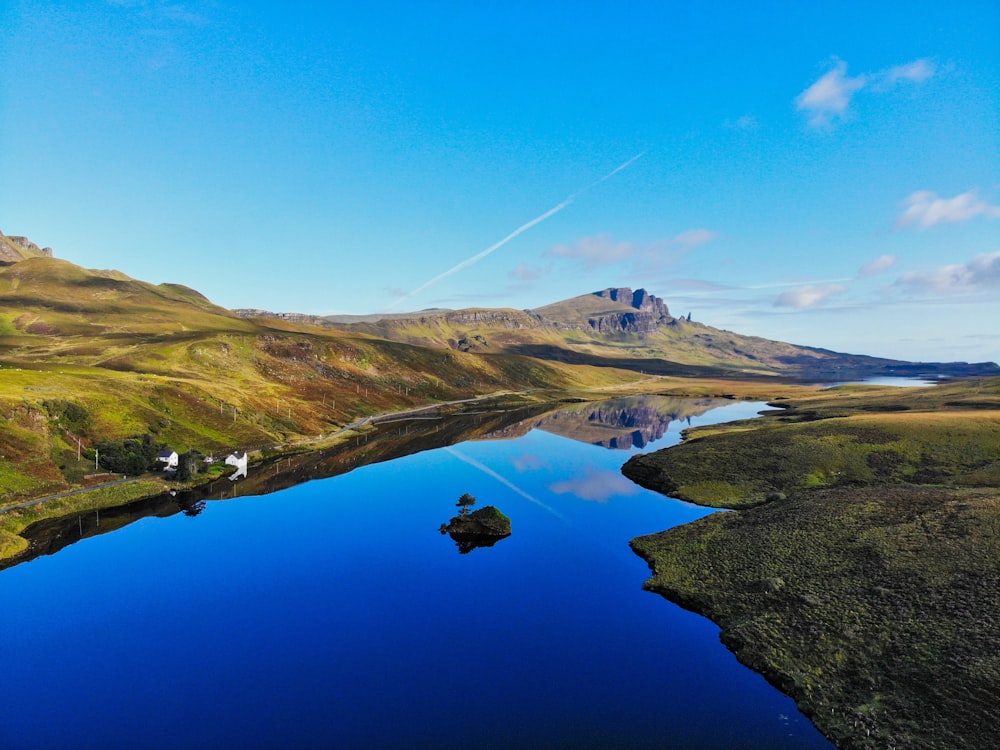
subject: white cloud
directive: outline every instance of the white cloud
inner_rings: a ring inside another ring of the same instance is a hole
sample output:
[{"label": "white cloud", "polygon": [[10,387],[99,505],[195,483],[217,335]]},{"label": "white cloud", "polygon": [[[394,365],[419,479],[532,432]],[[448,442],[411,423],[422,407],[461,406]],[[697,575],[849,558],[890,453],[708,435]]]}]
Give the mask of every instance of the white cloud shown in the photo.
[{"label": "white cloud", "polygon": [[649,273],[657,271],[676,263],[679,259],[695,248],[711,241],[718,236],[718,232],[702,228],[698,228],[684,231],[670,238],[652,243],[642,251],[642,255],[637,264],[637,271],[644,273]]},{"label": "white cloud", "polygon": [[[709,242],[718,236],[718,232],[701,227],[684,231],[672,237],[643,245],[628,241],[614,239],[607,234],[582,238],[571,245],[559,244],[546,251],[545,256],[582,261],[587,270],[633,260],[635,272],[648,273],[668,266],[693,249]],[[514,273],[522,272],[519,267]]]},{"label": "white cloud", "polygon": [[788,307],[796,309],[802,309],[816,306],[830,297],[847,292],[847,287],[835,284],[822,286],[814,285],[808,285],[785,291],[774,302],[774,307]]},{"label": "white cloud", "polygon": [[884,254],[861,267],[858,272],[858,277],[865,278],[876,275],[894,266],[898,261],[897,256],[889,254]]},{"label": "white cloud", "polygon": [[529,266],[522,263],[509,272],[509,276],[521,282],[527,282],[539,279],[549,271],[550,267]]},{"label": "white cloud", "polygon": [[604,471],[599,472],[587,471],[584,477],[552,483],[547,488],[555,494],[572,494],[581,499],[599,502],[607,502],[612,496],[628,496],[637,494],[639,487],[618,472]]},{"label": "white cloud", "polygon": [[674,278],[668,282],[672,290],[679,290],[693,292],[726,292],[733,291],[734,287],[703,279],[683,278]]},{"label": "white cloud", "polygon": [[520,473],[537,470],[547,467],[548,463],[540,456],[536,454],[525,454],[513,460],[513,465],[516,471]]},{"label": "white cloud", "polygon": [[932,191],[916,191],[900,203],[903,209],[896,222],[895,228],[898,229],[916,225],[920,229],[926,229],[938,223],[966,221],[980,215],[992,218],[1000,217],[1000,206],[992,206],[981,200],[974,190],[958,195],[952,198],[942,198]]},{"label": "white cloud", "polygon": [[895,282],[899,286],[921,291],[928,291],[940,293],[964,293],[995,289],[1000,289],[1000,250],[992,253],[980,255],[967,263],[945,265],[929,271],[917,271],[904,274]]},{"label": "white cloud", "polygon": [[907,81],[919,83],[933,76],[936,72],[936,67],[932,61],[924,58],[909,63],[893,67],[889,69],[882,74],[882,78],[891,85],[900,81]]},{"label": "white cloud", "polygon": [[168,4],[160,7],[159,11],[164,19],[182,24],[186,24],[196,26],[203,26],[208,23],[207,19],[201,14],[182,5],[174,4]]},{"label": "white cloud", "polygon": [[809,124],[815,127],[831,126],[835,119],[843,119],[854,94],[866,85],[867,78],[863,75],[852,78],[847,76],[847,62],[838,60],[834,68],[825,74],[799,95],[796,99],[797,108],[806,112],[809,117]]},{"label": "white cloud", "polygon": [[834,67],[801,93],[796,99],[797,108],[807,113],[811,127],[822,128],[831,126],[838,120],[842,120],[847,116],[850,104],[855,94],[864,89],[876,92],[884,92],[902,83],[921,83],[935,75],[937,71],[935,64],[930,59],[922,58],[878,72],[864,73],[854,77],[847,76],[847,62],[836,60]]},{"label": "white cloud", "polygon": [[617,263],[631,258],[634,254],[636,249],[634,243],[623,241],[614,241],[607,234],[598,236],[582,238],[572,245],[557,245],[549,249],[545,254],[562,258],[582,259],[588,269]]},{"label": "white cloud", "polygon": [[718,236],[718,232],[711,230],[700,228],[685,231],[668,240],[667,243],[692,248],[706,243]]}]

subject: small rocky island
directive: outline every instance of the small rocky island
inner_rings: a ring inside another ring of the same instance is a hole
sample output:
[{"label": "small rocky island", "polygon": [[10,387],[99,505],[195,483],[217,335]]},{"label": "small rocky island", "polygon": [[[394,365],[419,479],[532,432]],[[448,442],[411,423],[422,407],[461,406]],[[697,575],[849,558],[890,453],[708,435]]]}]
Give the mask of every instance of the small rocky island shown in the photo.
[{"label": "small rocky island", "polygon": [[494,506],[486,506],[473,512],[469,509],[477,502],[474,497],[467,493],[461,496],[456,504],[460,514],[454,517],[446,524],[442,524],[439,530],[441,534],[448,534],[456,544],[461,554],[466,554],[479,547],[491,547],[500,540],[511,535],[511,523],[509,518]]}]

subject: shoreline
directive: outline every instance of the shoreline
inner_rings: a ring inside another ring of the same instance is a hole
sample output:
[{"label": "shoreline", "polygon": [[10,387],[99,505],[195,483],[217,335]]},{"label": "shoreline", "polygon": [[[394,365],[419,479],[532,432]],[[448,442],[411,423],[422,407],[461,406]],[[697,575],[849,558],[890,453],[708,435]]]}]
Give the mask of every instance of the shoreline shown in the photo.
[{"label": "shoreline", "polygon": [[[0,563],[8,563],[29,551],[30,545],[22,535],[36,524],[86,512],[115,508],[168,494],[193,493],[211,485],[226,474],[230,468],[218,462],[209,471],[185,482],[170,480],[161,473],[148,472],[142,475],[104,482],[90,487],[75,487],[61,492],[28,499],[0,508]],[[332,432],[315,438],[279,443],[247,451],[248,468],[259,468],[285,458],[319,452],[335,448],[351,436],[365,434],[369,428],[398,421],[421,418],[420,414],[430,411],[438,412],[434,419],[461,414],[464,406],[506,400],[507,409],[518,403],[528,404],[526,397],[534,391],[512,392],[504,391],[445,402],[379,413],[361,418]]]},{"label": "shoreline", "polygon": [[[323,464],[325,456],[342,448],[347,452],[357,450],[366,455],[370,452],[367,437],[373,431],[400,422],[443,426],[453,417],[507,414],[521,410],[574,402],[598,401],[612,398],[677,390],[678,384],[670,379],[648,378],[631,384],[570,390],[532,389],[521,391],[503,391],[388,411],[362,417],[321,436],[277,443],[247,451],[251,472],[258,472],[286,461],[283,472],[316,472],[321,475],[340,469],[326,468],[307,468],[313,464]],[[39,524],[57,524],[60,519],[70,519],[82,514],[100,512],[152,500],[167,494],[177,498],[211,499],[212,487],[233,468],[216,462],[208,472],[184,482],[167,479],[159,472],[121,479],[89,487],[76,487],[56,493],[22,500],[0,509],[0,568],[22,561],[31,548],[25,537]],[[247,480],[242,479],[232,484],[222,484],[237,494]],[[255,489],[254,495],[276,490],[272,485]],[[731,398],[745,397],[738,386]],[[753,399],[759,398],[756,386],[746,385],[753,390]],[[419,432],[411,425],[409,431],[416,440]],[[351,440],[359,441],[354,449],[348,447]],[[698,388],[710,386],[715,384],[700,384]],[[255,480],[249,486],[258,487]]]},{"label": "shoreline", "polygon": [[629,460],[622,473],[643,486],[698,505],[733,510],[632,540],[629,545],[653,573],[643,588],[708,619],[720,627],[720,640],[738,659],[792,699],[826,737],[842,749],[987,747],[1000,715],[1000,661],[994,657],[1000,623],[1000,379],[879,395],[852,390],[776,403],[784,408],[741,423],[692,430],[679,445]]},{"label": "shoreline", "polygon": [[[626,384],[562,390],[550,389],[531,389],[520,391],[503,391],[388,411],[362,417],[329,433],[312,438],[280,442],[247,450],[248,458],[256,456],[257,464],[263,458],[291,455],[337,446],[339,438],[371,426],[410,419],[423,412],[445,410],[446,416],[462,412],[453,408],[492,401],[506,408],[538,403],[556,403],[575,400],[594,401],[639,394],[657,394],[691,398],[714,397],[738,400],[769,400],[778,391],[813,392],[818,386],[808,386],[793,381],[762,383],[751,381],[702,380],[688,382],[675,378],[655,376]],[[12,511],[25,509],[57,499],[144,480],[164,479],[162,473],[148,472],[144,475],[88,486],[71,487],[55,493],[21,499],[11,504],[0,504],[0,519]],[[167,489],[189,489],[211,481],[216,477],[201,477],[188,483],[171,482]]]}]

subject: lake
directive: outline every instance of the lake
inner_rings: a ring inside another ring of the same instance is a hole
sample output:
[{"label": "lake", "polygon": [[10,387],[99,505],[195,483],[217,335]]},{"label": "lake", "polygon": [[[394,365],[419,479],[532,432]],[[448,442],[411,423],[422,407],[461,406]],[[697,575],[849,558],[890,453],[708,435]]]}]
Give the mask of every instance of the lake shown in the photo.
[{"label": "lake", "polygon": [[[764,404],[683,400],[643,396],[514,416],[481,415],[399,423],[348,449],[251,470],[247,482],[223,483],[198,501],[166,498],[116,525],[109,510],[100,529],[87,532],[82,516],[48,535],[57,552],[0,571],[0,638],[4,668],[0,691],[0,745],[4,748],[593,748],[831,748],[790,700],[743,666],[720,644],[714,624],[640,588],[649,570],[628,548],[629,539],[693,520],[711,512],[638,488],[618,471],[629,455],[674,444],[685,426],[753,416]],[[510,516],[513,534],[491,546],[464,552],[438,528],[456,514],[455,502],[465,492]],[[291,484],[267,495],[247,494]]]}]

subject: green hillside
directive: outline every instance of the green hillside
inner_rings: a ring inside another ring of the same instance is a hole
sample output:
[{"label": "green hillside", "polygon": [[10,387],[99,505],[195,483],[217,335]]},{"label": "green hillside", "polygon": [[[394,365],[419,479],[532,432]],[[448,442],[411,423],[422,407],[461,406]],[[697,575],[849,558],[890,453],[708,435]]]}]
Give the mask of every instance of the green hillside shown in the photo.
[{"label": "green hillside", "polygon": [[829,738],[840,748],[992,748],[999,714],[1000,664],[996,649],[1000,632],[1000,378],[988,378],[918,389],[843,387],[781,401],[786,408],[752,421],[689,430],[681,445],[628,460],[622,472],[640,484],[703,505],[738,509],[631,541],[633,549],[649,562],[654,574],[645,587],[710,618],[722,628],[722,641],[743,661],[786,692]]},{"label": "green hillside", "polygon": [[332,317],[326,323],[348,331],[361,331],[389,339],[444,349],[525,355],[549,361],[621,368],[651,374],[693,377],[765,378],[779,376],[811,380],[843,380],[885,375],[967,375],[1000,373],[995,363],[915,363],[835,352],[739,334],[670,315],[662,301],[641,290],[608,289],[529,310],[493,309],[437,310],[348,323],[344,317]]},{"label": "green hillside", "polygon": [[664,302],[642,290],[610,289],[529,311],[502,309],[441,310],[337,325],[318,319],[222,309],[192,289],[174,284],[151,285],[115,271],[88,270],[51,256],[25,239],[2,237],[10,259],[0,263],[0,469],[0,508],[22,499],[90,483],[103,467],[82,460],[99,442],[141,436],[179,451],[264,447],[324,435],[364,417],[385,411],[501,391],[566,390],[620,385],[656,374],[687,377],[689,393],[703,393],[690,378],[756,379],[771,383],[777,374],[797,378],[846,378],[885,372],[965,372],[961,366],[925,366],[837,354],[729,333],[670,315]]},{"label": "green hillside", "polygon": [[259,447],[325,434],[365,416],[388,410],[505,390],[562,389],[627,382],[635,376],[605,369],[572,367],[511,355],[485,356],[390,341],[368,335],[275,320],[255,321],[240,318],[184,286],[147,284],[113,271],[92,271],[49,257],[33,257],[0,268],[0,488],[0,504],[81,485],[102,469],[77,458],[99,442],[146,434],[180,452],[193,448],[206,452]]}]

